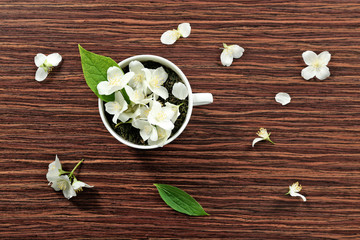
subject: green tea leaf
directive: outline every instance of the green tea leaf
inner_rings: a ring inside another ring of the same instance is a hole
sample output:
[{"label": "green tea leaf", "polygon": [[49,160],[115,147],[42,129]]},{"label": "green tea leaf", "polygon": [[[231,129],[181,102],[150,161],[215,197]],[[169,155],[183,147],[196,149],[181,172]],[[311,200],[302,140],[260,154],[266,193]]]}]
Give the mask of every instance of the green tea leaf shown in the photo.
[{"label": "green tea leaf", "polygon": [[119,67],[117,63],[111,58],[96,54],[86,50],[79,45],[78,45],[81,58],[82,67],[85,80],[87,84],[94,93],[101,99],[106,102],[114,101],[114,94],[106,96],[107,95],[101,95],[98,93],[97,86],[101,81],[107,81],[107,71],[109,67],[115,66]]},{"label": "green tea leaf", "polygon": [[200,204],[192,197],[188,194],[182,190],[176,187],[170,185],[164,184],[153,184],[156,186],[161,197],[168,206],[177,211],[191,216],[201,216],[208,215],[204,210]]}]

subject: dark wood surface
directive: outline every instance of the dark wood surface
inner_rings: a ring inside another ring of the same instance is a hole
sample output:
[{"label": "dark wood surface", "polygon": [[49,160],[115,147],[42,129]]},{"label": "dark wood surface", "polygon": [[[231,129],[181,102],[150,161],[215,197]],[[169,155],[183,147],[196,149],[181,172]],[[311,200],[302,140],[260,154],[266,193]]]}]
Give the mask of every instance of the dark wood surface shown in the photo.
[{"label": "dark wood surface", "polygon": [[[284,239],[360,239],[360,232],[360,123],[360,4],[359,0],[335,1],[69,1],[0,1],[0,8],[0,223],[0,239],[92,239],[145,238]],[[169,59],[179,66],[188,77],[194,92],[211,92],[214,96],[214,104],[195,108],[189,125],[178,139],[161,149],[146,151],[132,149],[118,142],[105,129],[98,114],[97,99],[84,82],[77,46],[80,42],[88,50],[111,57],[117,61],[138,54],[155,54]],[[96,187],[84,191],[69,201],[46,184],[47,165],[54,160],[57,153],[65,169],[71,169],[79,159],[86,159],[76,177]],[[210,215],[206,217],[190,217],[173,211],[162,202],[152,183],[164,183],[180,187],[198,200]],[[307,50],[328,51],[333,55],[329,65],[331,76],[324,81],[306,81],[299,75],[305,65],[300,54]],[[61,66],[53,71],[46,81],[39,83],[34,80],[36,68],[32,59],[38,53],[48,54],[59,51],[64,60]],[[192,30],[191,35],[171,46],[160,44],[161,33],[183,22],[191,22]],[[219,58],[223,42],[230,44],[238,44],[245,48],[244,56],[233,63],[231,67],[222,67]],[[271,133],[276,146],[264,141],[252,149],[251,144],[259,127],[266,127]],[[305,202],[285,195],[289,185],[298,180],[303,186],[302,193],[309,199]],[[274,97],[279,91],[291,94],[292,102],[286,107],[276,103]]]}]

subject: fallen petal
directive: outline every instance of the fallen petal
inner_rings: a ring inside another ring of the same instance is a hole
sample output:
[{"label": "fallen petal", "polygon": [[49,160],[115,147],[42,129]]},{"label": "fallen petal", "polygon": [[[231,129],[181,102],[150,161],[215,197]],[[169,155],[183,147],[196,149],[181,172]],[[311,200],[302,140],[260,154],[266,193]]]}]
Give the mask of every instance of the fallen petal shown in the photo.
[{"label": "fallen petal", "polygon": [[312,51],[306,51],[302,53],[302,55],[304,62],[308,65],[312,65],[316,60],[317,62],[318,57],[317,54]]},{"label": "fallen petal", "polygon": [[230,66],[232,64],[233,60],[233,56],[231,51],[227,49],[224,49],[221,54],[220,58],[221,60],[221,64],[222,62],[223,66]]},{"label": "fallen petal", "polygon": [[42,54],[43,53],[38,53],[34,58],[35,65],[38,67],[39,67],[44,63],[46,59],[46,55]]},{"label": "fallen petal", "polygon": [[325,51],[321,52],[318,56],[318,59],[321,64],[326,65],[328,64],[331,58],[331,54],[327,51]]},{"label": "fallen petal", "polygon": [[48,74],[48,72],[43,69],[45,68],[39,67],[36,72],[35,76],[35,80],[40,81],[41,81],[45,80]]},{"label": "fallen petal", "polygon": [[230,47],[229,45],[229,50],[231,51],[234,58],[240,58],[243,54],[245,50],[243,49],[245,48],[243,48],[238,45],[231,45]]},{"label": "fallen petal", "polygon": [[308,80],[312,78],[316,75],[316,70],[314,67],[310,66],[307,66],[309,67],[304,68],[301,73],[301,76],[306,80]]},{"label": "fallen petal", "polygon": [[163,44],[169,45],[173,44],[177,41],[178,37],[178,35],[176,31],[172,30],[167,30],[169,31],[164,32],[161,37],[161,39],[160,39]]},{"label": "fallen petal", "polygon": [[316,77],[320,80],[323,80],[330,76],[330,72],[328,67],[326,66],[321,67],[316,73]]},{"label": "fallen petal", "polygon": [[53,66],[58,66],[62,59],[61,55],[58,53],[53,53],[49,55],[48,55],[46,59],[48,63],[49,63]]},{"label": "fallen petal", "polygon": [[255,138],[252,143],[252,147],[254,147],[254,146],[257,142],[265,140],[262,138]]},{"label": "fallen petal", "polygon": [[188,96],[188,92],[187,88],[183,83],[179,82],[178,82],[173,85],[172,94],[177,98],[181,100],[183,100]]},{"label": "fallen petal", "polygon": [[280,92],[276,94],[275,98],[276,102],[281,103],[279,104],[285,105],[289,103],[290,103],[291,99],[290,95],[288,93],[282,92]]},{"label": "fallen petal", "polygon": [[179,24],[178,29],[178,30],[182,37],[186,38],[190,35],[191,31],[191,27],[189,23],[181,23],[183,24]]}]

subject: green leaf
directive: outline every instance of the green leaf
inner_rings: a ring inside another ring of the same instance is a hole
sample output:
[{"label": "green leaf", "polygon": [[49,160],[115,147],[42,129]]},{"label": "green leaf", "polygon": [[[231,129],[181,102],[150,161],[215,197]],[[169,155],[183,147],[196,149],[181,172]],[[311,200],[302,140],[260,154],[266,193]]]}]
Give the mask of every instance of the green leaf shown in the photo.
[{"label": "green leaf", "polygon": [[98,83],[103,81],[107,81],[107,72],[108,68],[114,66],[119,67],[117,63],[111,58],[96,54],[86,50],[79,45],[78,45],[81,58],[82,67],[85,80],[87,84],[94,93],[101,99],[106,102],[113,101],[115,100],[114,94],[110,95],[99,95],[97,88]]},{"label": "green leaf", "polygon": [[176,187],[170,185],[164,184],[153,184],[156,186],[161,197],[168,206],[177,211],[191,216],[201,216],[208,215],[204,210],[200,204],[192,197],[188,194],[182,190]]}]

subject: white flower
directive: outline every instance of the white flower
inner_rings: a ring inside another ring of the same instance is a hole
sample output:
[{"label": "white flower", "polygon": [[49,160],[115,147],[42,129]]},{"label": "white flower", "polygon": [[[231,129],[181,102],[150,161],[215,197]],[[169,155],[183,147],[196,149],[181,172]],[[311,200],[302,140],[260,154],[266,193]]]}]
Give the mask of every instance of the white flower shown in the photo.
[{"label": "white flower", "polygon": [[124,75],[123,71],[118,67],[115,66],[111,67],[107,70],[107,81],[103,81],[101,82],[97,85],[97,89],[100,95],[110,95],[116,91],[123,89],[127,83],[131,80],[131,78],[135,75],[134,72],[129,72]]},{"label": "white flower", "polygon": [[149,137],[148,142],[148,144],[151,145],[157,145],[161,147],[162,147],[170,136],[171,134],[171,130],[166,130],[158,126],[156,127],[157,131],[158,137],[157,141],[152,141]]},{"label": "white flower", "polygon": [[257,135],[261,138],[255,138],[252,143],[252,146],[253,148],[255,144],[260,141],[266,140],[274,144],[275,144],[275,143],[271,141],[270,137],[271,133],[268,133],[266,129],[264,128],[260,128],[258,132],[257,131]]},{"label": "white flower", "polygon": [[56,191],[58,191],[62,190],[65,198],[69,199],[77,195],[74,189],[68,176],[66,175],[61,175],[55,180],[51,187]]},{"label": "white flower", "polygon": [[61,55],[58,53],[53,53],[47,56],[41,53],[38,53],[34,58],[34,60],[35,64],[38,68],[35,75],[35,80],[40,81],[41,81],[45,80],[47,76],[52,69],[54,67],[58,66],[62,59]]},{"label": "white flower", "polygon": [[327,66],[331,58],[331,54],[327,51],[322,52],[318,55],[312,51],[305,51],[307,52],[303,52],[302,56],[304,61],[308,66],[302,70],[301,75],[305,80],[308,80],[316,76],[319,80],[323,80],[330,76],[330,72],[328,67]]},{"label": "white flower", "polygon": [[135,104],[139,104],[144,105],[148,103],[153,99],[150,98],[146,98],[146,97],[144,93],[141,89],[137,89],[133,90],[130,86],[125,86],[125,90],[131,101]]},{"label": "white flower", "polygon": [[112,120],[116,125],[118,120],[121,113],[128,109],[128,105],[120,91],[116,91],[118,92],[115,92],[115,101],[109,102],[106,103],[105,106],[106,111],[110,114],[114,115],[112,119]]},{"label": "white flower", "polygon": [[139,106],[139,110],[140,114],[137,116],[139,119],[146,120],[147,120],[149,113],[151,109],[151,108],[146,105],[141,105]]},{"label": "white flower", "polygon": [[232,45],[228,46],[227,44],[223,43],[223,46],[224,48],[220,56],[221,62],[224,66],[229,66],[232,64],[233,60],[233,58],[239,58],[243,55],[244,49],[238,45]]},{"label": "white flower", "polygon": [[174,124],[175,122],[180,115],[180,110],[179,112],[180,105],[175,105],[168,102],[166,102],[165,105],[167,108],[171,109],[172,112],[173,110],[174,115],[171,120]]},{"label": "white flower", "polygon": [[138,117],[141,113],[139,105],[130,105],[127,110],[121,113],[118,119],[122,122],[124,123],[128,121],[129,119],[133,119]]},{"label": "white flower", "polygon": [[148,120],[150,124],[158,126],[166,130],[171,130],[175,127],[171,120],[173,118],[174,114],[174,113],[170,108],[166,107],[162,107],[160,102],[154,101],[148,116]]},{"label": "white flower", "polygon": [[146,69],[147,68],[143,69],[144,70],[148,88],[155,94],[161,97],[165,100],[168,98],[168,92],[166,88],[162,86],[167,79],[168,78],[168,74],[166,72],[163,67],[160,67],[154,70]]},{"label": "white flower", "polygon": [[142,91],[145,93],[147,88],[146,80],[144,71],[141,70],[145,68],[144,67],[142,63],[136,60],[129,63],[129,71],[134,73],[134,77],[129,81],[128,85],[130,86],[134,89]]},{"label": "white flower", "polygon": [[46,175],[47,180],[49,181],[49,186],[52,183],[54,183],[60,175],[62,170],[62,168],[61,164],[57,155],[56,156],[55,161],[49,164],[48,171],[48,173]]},{"label": "white flower", "polygon": [[139,119],[134,119],[132,122],[132,126],[140,130],[140,134],[143,140],[145,141],[149,139],[151,139],[151,141],[157,141],[158,139],[158,135],[156,127],[150,124],[148,121]]},{"label": "white flower", "polygon": [[294,197],[301,197],[304,202],[306,202],[306,197],[299,193],[297,193],[301,191],[302,187],[297,181],[296,183],[295,183],[290,186],[289,187],[289,192],[286,194],[289,194]]},{"label": "white flower", "polygon": [[172,90],[172,94],[177,98],[181,100],[184,100],[188,95],[188,90],[186,86],[182,83],[180,82],[178,82],[174,84]]},{"label": "white flower", "polygon": [[191,30],[191,27],[189,23],[183,23],[178,25],[178,29],[177,30],[173,29],[174,30],[169,30],[163,33],[160,40],[163,44],[170,45],[174,43],[181,37],[187,38],[190,34]]},{"label": "white flower", "polygon": [[83,191],[82,187],[83,189],[83,187],[90,188],[95,187],[90,185],[89,185],[81,181],[78,181],[75,177],[73,182],[72,185],[72,186],[75,191],[76,192]]},{"label": "white flower", "polygon": [[276,102],[283,104],[281,105],[285,105],[289,103],[290,103],[291,99],[290,95],[288,93],[282,92],[280,92],[276,94],[275,98]]}]

